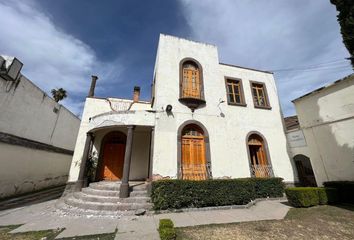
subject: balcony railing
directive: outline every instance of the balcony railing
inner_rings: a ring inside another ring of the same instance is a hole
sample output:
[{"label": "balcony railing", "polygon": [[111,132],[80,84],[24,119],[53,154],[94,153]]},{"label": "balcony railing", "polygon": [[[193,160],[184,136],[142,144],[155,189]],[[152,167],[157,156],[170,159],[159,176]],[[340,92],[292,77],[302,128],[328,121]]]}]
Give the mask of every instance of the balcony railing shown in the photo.
[{"label": "balcony railing", "polygon": [[181,179],[188,180],[205,180],[210,178],[211,176],[210,165],[208,164],[182,164],[181,168],[180,169],[180,173]]},{"label": "balcony railing", "polygon": [[254,177],[270,177],[274,176],[273,172],[272,167],[271,165],[251,165],[251,170],[253,178]]}]

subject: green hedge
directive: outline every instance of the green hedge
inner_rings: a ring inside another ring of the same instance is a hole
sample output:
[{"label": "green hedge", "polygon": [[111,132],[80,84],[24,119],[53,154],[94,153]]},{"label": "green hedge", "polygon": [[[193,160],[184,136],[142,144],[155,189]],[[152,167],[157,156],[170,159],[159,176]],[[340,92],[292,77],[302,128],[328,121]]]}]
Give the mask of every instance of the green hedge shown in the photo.
[{"label": "green hedge", "polygon": [[151,197],[155,210],[170,209],[176,209],[194,207],[222,206],[229,205],[241,205],[246,204],[257,198],[272,197],[282,197],[284,192],[284,185],[281,178],[244,178],[240,179],[231,179],[209,180],[202,181],[180,180],[163,180],[152,182],[152,192]]},{"label": "green hedge", "polygon": [[337,190],[338,194],[338,200],[339,202],[348,203],[354,203],[354,181],[333,181],[329,182],[324,182],[324,185],[325,187],[334,188]]},{"label": "green hedge", "polygon": [[176,239],[177,235],[174,226],[173,222],[169,219],[160,219],[159,224],[159,229],[158,229],[160,236],[161,240],[172,240]]},{"label": "green hedge", "polygon": [[287,188],[285,191],[288,200],[291,205],[295,207],[309,207],[319,205],[324,205],[329,203],[333,203],[337,201],[336,196],[337,198],[337,193],[336,189],[331,188],[309,187],[296,187],[292,188]]}]

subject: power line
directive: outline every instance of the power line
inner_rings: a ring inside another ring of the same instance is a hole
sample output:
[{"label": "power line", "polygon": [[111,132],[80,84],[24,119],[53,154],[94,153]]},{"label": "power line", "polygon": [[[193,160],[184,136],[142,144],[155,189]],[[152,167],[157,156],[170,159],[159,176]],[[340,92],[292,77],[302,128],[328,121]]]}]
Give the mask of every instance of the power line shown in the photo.
[{"label": "power line", "polygon": [[[338,60],[334,60],[326,62],[320,63],[313,65],[304,66],[298,67],[289,68],[270,70],[272,72],[279,72],[294,71],[298,71],[317,70],[324,70],[329,69],[340,68],[349,67],[350,65],[351,64],[347,61],[349,60],[341,59],[336,59]],[[344,64],[347,64],[344,66],[340,66]]]}]

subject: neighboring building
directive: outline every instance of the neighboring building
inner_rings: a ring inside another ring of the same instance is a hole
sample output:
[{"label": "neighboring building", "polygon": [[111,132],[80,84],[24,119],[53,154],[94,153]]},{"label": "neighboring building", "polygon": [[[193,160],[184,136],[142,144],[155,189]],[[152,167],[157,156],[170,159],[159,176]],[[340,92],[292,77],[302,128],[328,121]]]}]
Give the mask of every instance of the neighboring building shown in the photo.
[{"label": "neighboring building", "polygon": [[[316,90],[294,100],[299,124],[298,128],[294,127],[294,121],[284,119],[288,124],[293,126],[293,129],[287,132],[291,154],[297,166],[300,181],[307,178],[308,181],[313,167],[313,173],[316,179],[317,185],[321,186],[326,181],[341,181],[354,180],[354,73],[329,85]],[[307,182],[305,179],[304,185],[314,185]]]},{"label": "neighboring building", "polygon": [[[287,144],[275,81],[272,73],[258,70],[220,63],[217,48],[212,45],[196,42],[165,35],[160,35],[153,80],[151,101],[139,101],[140,88],[135,87],[133,100],[113,98],[95,98],[93,92],[97,77],[93,77],[93,82],[89,96],[86,100],[70,172],[67,191],[80,191],[81,187],[85,186],[87,159],[96,161],[98,166],[92,179],[96,181],[107,181],[121,180],[120,195],[123,198],[128,196],[128,180],[151,180],[164,178],[201,180],[206,179],[280,176],[287,182],[294,182],[293,170],[287,151]],[[93,189],[91,193],[99,191]]]},{"label": "neighboring building", "polygon": [[17,59],[12,57],[0,56],[0,174],[0,198],[7,197],[52,186],[65,184],[67,180],[75,142],[80,124],[80,119],[61,105],[57,103],[51,98],[20,73],[23,64]]}]

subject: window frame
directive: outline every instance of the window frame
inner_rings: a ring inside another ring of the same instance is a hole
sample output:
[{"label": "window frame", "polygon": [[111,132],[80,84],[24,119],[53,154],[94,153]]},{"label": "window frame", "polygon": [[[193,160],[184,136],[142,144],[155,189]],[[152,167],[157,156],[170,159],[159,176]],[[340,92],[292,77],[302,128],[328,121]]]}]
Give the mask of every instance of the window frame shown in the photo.
[{"label": "window frame", "polygon": [[[183,67],[186,62],[193,62],[198,68],[199,75],[199,79],[200,83],[199,82],[200,88],[200,97],[194,99],[205,101],[204,92],[204,84],[203,73],[203,69],[201,65],[198,61],[193,58],[185,58],[180,61],[179,72],[180,72],[179,91],[179,99],[190,98],[183,96],[183,87],[184,69]],[[191,98],[193,97],[189,97]]]},{"label": "window frame", "polygon": [[[238,78],[230,77],[226,76],[224,77],[225,81],[225,85],[226,95],[228,105],[239,106],[245,107],[247,106],[244,93],[242,79]],[[239,83],[240,89],[239,89],[241,101],[240,103],[235,102],[231,102],[229,97],[228,88],[228,80],[233,81],[238,81]]]},{"label": "window frame", "polygon": [[[252,98],[254,105],[255,108],[271,110],[272,108],[270,104],[269,98],[267,90],[266,84],[265,82],[251,81],[250,79],[250,87]],[[253,89],[253,84],[260,85],[262,85],[263,89],[265,102],[266,104],[265,106],[259,105],[256,103],[254,94]]]}]

